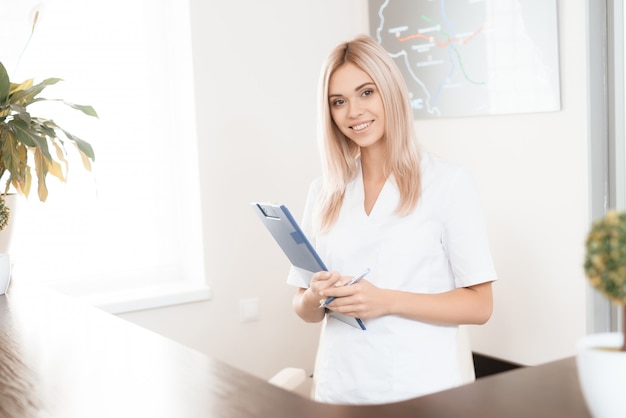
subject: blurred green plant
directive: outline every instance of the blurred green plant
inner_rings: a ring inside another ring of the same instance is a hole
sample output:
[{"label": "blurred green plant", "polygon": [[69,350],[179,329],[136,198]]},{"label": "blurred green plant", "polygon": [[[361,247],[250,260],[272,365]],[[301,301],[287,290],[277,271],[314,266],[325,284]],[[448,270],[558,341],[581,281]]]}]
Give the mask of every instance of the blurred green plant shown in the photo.
[{"label": "blurred green plant", "polygon": [[624,320],[622,332],[624,337],[624,343],[621,350],[626,352],[626,212],[619,213],[611,209],[603,218],[597,220],[593,223],[586,240],[586,255],[584,265],[585,273],[592,286],[599,291],[613,303],[621,306]]}]

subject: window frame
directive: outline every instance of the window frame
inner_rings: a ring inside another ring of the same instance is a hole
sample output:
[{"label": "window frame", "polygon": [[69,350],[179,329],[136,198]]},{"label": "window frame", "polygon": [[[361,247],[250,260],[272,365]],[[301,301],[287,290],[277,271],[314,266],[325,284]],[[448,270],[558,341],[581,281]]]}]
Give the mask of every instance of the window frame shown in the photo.
[{"label": "window frame", "polygon": [[[163,67],[157,66],[151,81],[157,81],[165,74],[177,83],[166,83],[154,90],[154,94],[167,95],[170,106],[166,109],[168,122],[163,124],[163,153],[179,152],[181,157],[176,166],[166,167],[184,180],[172,180],[163,191],[167,196],[164,204],[172,204],[176,224],[169,228],[182,247],[173,258],[172,270],[159,270],[159,265],[128,266],[130,270],[119,271],[119,277],[100,277],[91,282],[75,277],[47,281],[24,268],[29,263],[37,264],[37,256],[31,253],[25,238],[21,244],[18,239],[11,250],[14,266],[14,279],[43,285],[78,298],[112,313],[121,313],[210,299],[211,293],[205,274],[201,208],[198,151],[191,43],[191,26],[188,2],[179,3],[174,0],[165,0],[155,3],[137,2],[132,6],[145,14],[145,33],[138,31],[138,36],[145,36],[146,55],[164,56]],[[59,197],[50,198],[60,190],[52,190],[47,203],[37,202],[35,179],[29,200],[21,200],[18,204],[13,235],[24,234],[36,210],[49,211],[56,203],[50,203]],[[88,96],[75,80],[67,79],[61,84],[80,87],[68,94],[47,93],[44,97],[50,98],[59,97],[82,104],[95,104],[88,98],[76,98],[76,93]],[[50,57],[38,56],[31,43],[17,61],[22,68],[26,59],[30,61],[28,68],[42,67]],[[109,248],[99,251],[97,256],[117,268],[113,241]],[[94,49],[115,51],[116,45],[108,43],[106,34],[94,33],[102,43],[93,45]],[[34,70],[35,83],[56,74],[48,70]],[[103,173],[98,171],[99,154],[96,140],[95,147],[94,184]],[[39,22],[49,19],[50,6],[43,4]],[[128,142],[154,140],[129,134],[124,139]],[[63,0],[63,7],[77,6],[79,0]],[[74,176],[82,169],[75,162],[69,166]],[[23,81],[21,75],[13,77],[13,68],[7,68],[12,81]],[[155,227],[167,222],[169,218],[155,220]],[[176,152],[167,146],[176,137]],[[37,2],[32,11],[29,20],[43,3]],[[134,202],[121,199],[120,204],[133,206]],[[161,237],[161,231],[155,231],[154,235],[166,241],[168,237]],[[63,194],[73,186],[61,185]],[[93,143],[89,135],[78,135],[84,139]],[[30,231],[29,239],[36,238],[36,232]],[[86,17],[73,15],[72,18],[78,21]],[[89,35],[72,27],[81,36]],[[120,231],[119,239],[124,240],[124,231]],[[152,281],[152,273],[161,277]],[[99,7],[115,7],[101,3]],[[85,277],[92,273],[87,267]],[[31,26],[26,24],[25,29],[30,32]],[[131,84],[134,79],[122,80]],[[33,36],[46,36],[35,32]],[[88,239],[88,231],[82,238]],[[82,119],[85,115],[75,114]],[[69,132],[76,133],[70,126]],[[64,251],[59,248],[50,251]],[[150,107],[150,99],[145,99]]]}]

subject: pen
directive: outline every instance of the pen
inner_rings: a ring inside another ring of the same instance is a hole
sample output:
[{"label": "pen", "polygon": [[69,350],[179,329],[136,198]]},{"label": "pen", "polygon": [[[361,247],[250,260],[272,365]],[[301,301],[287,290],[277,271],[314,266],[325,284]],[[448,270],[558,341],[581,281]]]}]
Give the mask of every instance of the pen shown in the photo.
[{"label": "pen", "polygon": [[[370,273],[371,269],[369,267],[359,275],[356,276],[351,279],[345,286],[349,286],[354,284],[356,283]],[[332,302],[336,297],[332,296],[328,297],[325,301],[320,304],[320,308],[324,307]]]}]

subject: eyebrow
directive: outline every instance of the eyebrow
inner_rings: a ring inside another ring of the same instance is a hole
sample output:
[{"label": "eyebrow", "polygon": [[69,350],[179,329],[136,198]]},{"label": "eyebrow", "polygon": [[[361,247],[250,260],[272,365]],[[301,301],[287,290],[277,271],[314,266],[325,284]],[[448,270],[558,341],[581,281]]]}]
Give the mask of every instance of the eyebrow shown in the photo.
[{"label": "eyebrow", "polygon": [[[365,87],[369,85],[375,85],[375,83],[373,82],[366,82],[358,86],[354,89],[354,91],[358,91]],[[343,95],[340,94],[329,94],[328,98],[334,97],[338,97]]]}]

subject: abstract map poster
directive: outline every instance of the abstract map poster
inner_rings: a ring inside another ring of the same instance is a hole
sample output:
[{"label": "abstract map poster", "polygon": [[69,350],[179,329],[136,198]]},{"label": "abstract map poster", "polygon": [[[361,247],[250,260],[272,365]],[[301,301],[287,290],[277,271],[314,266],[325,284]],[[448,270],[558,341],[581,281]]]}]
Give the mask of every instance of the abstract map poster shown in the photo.
[{"label": "abstract map poster", "polygon": [[520,113],[548,112],[561,110],[558,50],[557,0],[369,0],[370,33],[388,52],[402,71],[409,89],[415,119],[425,119]]}]

